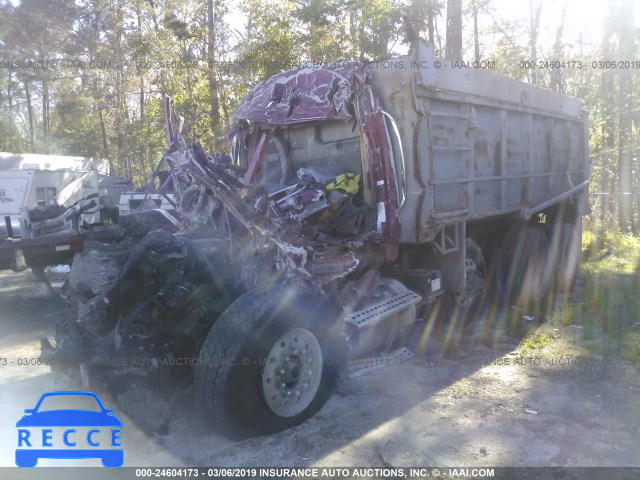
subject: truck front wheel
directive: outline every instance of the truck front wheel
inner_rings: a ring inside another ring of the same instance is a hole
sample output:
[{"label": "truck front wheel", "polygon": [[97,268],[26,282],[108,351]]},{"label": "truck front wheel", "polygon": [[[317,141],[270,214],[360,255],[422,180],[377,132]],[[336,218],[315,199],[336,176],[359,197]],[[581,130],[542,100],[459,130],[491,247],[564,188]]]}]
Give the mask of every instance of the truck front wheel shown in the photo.
[{"label": "truck front wheel", "polygon": [[302,422],[317,412],[330,395],[345,349],[341,347],[341,327],[333,310],[324,302],[313,295],[292,289],[276,292],[272,289],[258,289],[241,296],[219,317],[209,333],[201,350],[195,377],[195,391],[198,408],[215,428],[231,438],[241,438],[284,430]]}]

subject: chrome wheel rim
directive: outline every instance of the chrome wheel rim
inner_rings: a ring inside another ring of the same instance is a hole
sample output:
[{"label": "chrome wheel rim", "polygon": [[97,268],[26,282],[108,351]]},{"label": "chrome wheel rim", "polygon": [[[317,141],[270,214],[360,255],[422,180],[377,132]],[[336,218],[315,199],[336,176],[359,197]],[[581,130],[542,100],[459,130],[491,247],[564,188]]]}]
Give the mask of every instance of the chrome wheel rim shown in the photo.
[{"label": "chrome wheel rim", "polygon": [[301,413],[310,405],[317,393],[320,385],[322,374],[322,352],[320,344],[312,332],[303,328],[296,328],[288,331],[275,341],[266,358],[262,378],[262,389],[267,406],[277,415],[283,417],[292,417]]}]

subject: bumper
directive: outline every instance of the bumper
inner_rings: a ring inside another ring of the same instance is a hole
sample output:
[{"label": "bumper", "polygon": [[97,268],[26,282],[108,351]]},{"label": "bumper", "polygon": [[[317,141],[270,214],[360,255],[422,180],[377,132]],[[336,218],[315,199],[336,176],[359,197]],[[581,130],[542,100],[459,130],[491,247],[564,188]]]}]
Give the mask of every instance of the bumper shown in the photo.
[{"label": "bumper", "polygon": [[58,235],[50,235],[41,237],[17,239],[17,240],[0,239],[0,269],[10,269],[16,271],[24,270],[25,267],[62,264],[70,264],[75,253],[83,248],[83,237],[77,233]]}]

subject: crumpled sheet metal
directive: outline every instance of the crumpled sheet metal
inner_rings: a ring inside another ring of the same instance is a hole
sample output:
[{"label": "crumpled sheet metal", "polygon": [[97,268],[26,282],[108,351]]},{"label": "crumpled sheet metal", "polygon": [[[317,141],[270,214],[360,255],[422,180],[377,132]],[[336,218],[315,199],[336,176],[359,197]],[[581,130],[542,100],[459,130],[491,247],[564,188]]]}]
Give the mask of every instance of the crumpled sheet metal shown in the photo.
[{"label": "crumpled sheet metal", "polygon": [[342,119],[348,122],[352,117],[347,108],[352,92],[352,78],[355,73],[364,71],[362,65],[357,62],[340,62],[334,67],[306,67],[273,76],[253,88],[243,99],[233,118],[234,124],[240,120],[278,125],[292,124],[318,120]]},{"label": "crumpled sheet metal", "polygon": [[288,223],[285,217],[276,210],[273,205],[268,205],[265,211],[259,211],[247,201],[246,195],[250,187],[239,188],[232,183],[233,178],[218,167],[207,170],[203,169],[193,157],[187,162],[181,163],[184,172],[188,172],[197,184],[209,189],[212,193],[225,207],[232,216],[257,237],[264,239],[264,243],[273,243],[279,252],[277,266],[279,270],[310,279],[316,274],[316,279],[321,283],[329,282],[331,279],[343,276],[355,270],[359,262],[352,253],[347,255],[325,258],[321,255],[313,255],[311,263],[313,272],[307,270],[306,266],[310,260],[309,243],[295,232],[293,226]]},{"label": "crumpled sheet metal", "polygon": [[[337,67],[303,68],[273,76],[255,87],[243,100],[233,118],[234,125],[231,130],[229,136],[250,134],[246,121],[269,125],[283,125],[326,120],[349,120],[353,118],[347,105],[353,100],[364,135],[364,143],[372,184],[376,185],[375,200],[378,210],[378,228],[392,244],[399,241],[400,227],[397,215],[398,202],[395,184],[395,174],[388,134],[378,95],[367,82],[367,73],[363,65],[357,62],[342,62]],[[251,168],[256,168],[262,157],[263,151],[252,148]]]}]

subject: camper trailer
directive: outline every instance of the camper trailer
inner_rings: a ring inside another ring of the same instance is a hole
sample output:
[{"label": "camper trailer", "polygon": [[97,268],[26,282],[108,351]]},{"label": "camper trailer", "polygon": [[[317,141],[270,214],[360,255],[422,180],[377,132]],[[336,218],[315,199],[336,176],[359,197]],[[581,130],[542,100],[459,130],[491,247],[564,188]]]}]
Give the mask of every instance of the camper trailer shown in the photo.
[{"label": "camper trailer", "polygon": [[81,214],[80,223],[89,226],[116,219],[120,194],[131,189],[129,180],[110,176],[108,161],[81,157],[28,154],[20,155],[0,152],[0,238],[17,238],[35,236],[32,230],[33,224],[46,219],[71,208],[81,209],[93,201],[95,206],[87,209]]},{"label": "camper trailer", "polygon": [[29,154],[0,153],[0,269],[9,268],[17,271],[29,267],[71,262],[74,252],[82,247],[80,228],[117,221],[120,194],[131,189],[131,183],[126,179],[110,176],[108,160],[79,157]]}]

